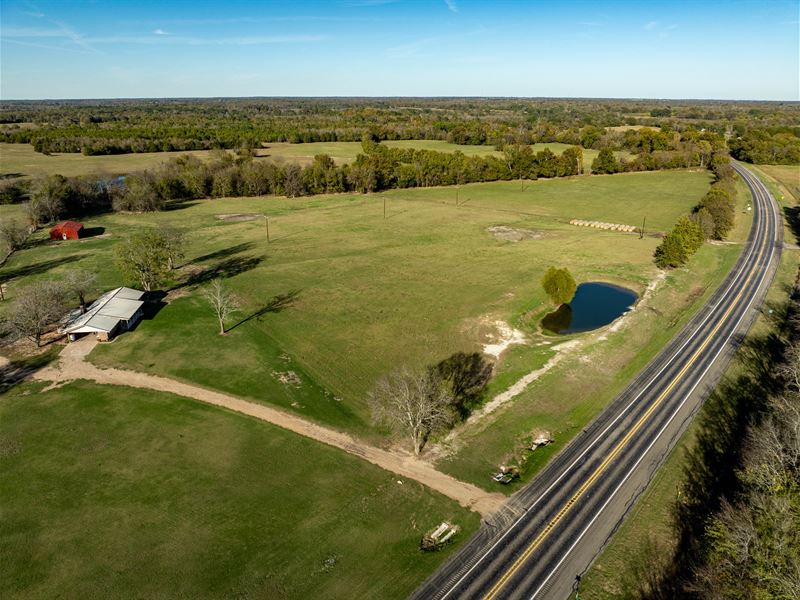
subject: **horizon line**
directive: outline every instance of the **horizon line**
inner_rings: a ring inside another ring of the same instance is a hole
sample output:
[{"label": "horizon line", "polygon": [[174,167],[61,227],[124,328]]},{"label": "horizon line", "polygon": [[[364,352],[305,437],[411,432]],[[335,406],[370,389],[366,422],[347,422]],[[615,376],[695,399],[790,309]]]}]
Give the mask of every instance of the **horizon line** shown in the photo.
[{"label": "horizon line", "polygon": [[207,96],[137,96],[72,97],[10,98],[0,98],[0,103],[7,102],[64,102],[139,101],[143,100],[164,101],[187,100],[244,100],[253,99],[308,100],[320,99],[381,100],[403,99],[412,100],[456,100],[460,99],[481,100],[601,100],[666,102],[670,101],[691,102],[760,102],[800,104],[800,99],[775,99],[711,97],[705,98],[693,97],[597,96],[553,96],[491,95],[271,95],[222,96],[211,95]]}]

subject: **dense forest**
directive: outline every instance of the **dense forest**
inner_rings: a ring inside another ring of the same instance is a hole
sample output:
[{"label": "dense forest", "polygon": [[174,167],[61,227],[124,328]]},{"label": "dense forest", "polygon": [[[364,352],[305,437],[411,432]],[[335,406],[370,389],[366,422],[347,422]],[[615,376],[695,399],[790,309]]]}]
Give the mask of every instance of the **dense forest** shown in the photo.
[{"label": "dense forest", "polygon": [[[733,157],[764,162],[797,162],[800,151],[800,103],[561,99],[517,99],[313,98],[305,99],[277,98],[225,99],[195,99],[72,101],[8,101],[0,103],[0,142],[29,143],[39,152],[81,152],[87,155],[189,150],[255,148],[270,142],[360,141],[365,134],[378,141],[403,139],[442,140],[460,144],[503,146],[544,142],[556,142],[596,149],[625,150],[634,152],[670,149],[670,136],[710,132],[731,141]],[[643,139],[636,135],[630,126],[646,126],[665,134]]]}]

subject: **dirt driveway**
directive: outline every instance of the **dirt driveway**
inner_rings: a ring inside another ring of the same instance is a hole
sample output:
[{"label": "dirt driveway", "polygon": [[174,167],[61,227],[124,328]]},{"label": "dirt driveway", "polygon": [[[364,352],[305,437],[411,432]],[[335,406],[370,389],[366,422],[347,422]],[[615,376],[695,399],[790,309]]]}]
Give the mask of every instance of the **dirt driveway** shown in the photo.
[{"label": "dirt driveway", "polygon": [[97,343],[87,337],[68,345],[62,352],[57,362],[37,372],[33,378],[58,384],[77,379],[84,379],[103,384],[122,385],[171,393],[221,407],[265,421],[290,431],[343,450],[400,476],[415,480],[478,512],[484,517],[498,510],[508,498],[499,493],[490,493],[438,471],[430,464],[413,456],[376,448],[357,440],[346,434],[316,424],[281,410],[171,379],[123,369],[101,369],[84,360]]}]

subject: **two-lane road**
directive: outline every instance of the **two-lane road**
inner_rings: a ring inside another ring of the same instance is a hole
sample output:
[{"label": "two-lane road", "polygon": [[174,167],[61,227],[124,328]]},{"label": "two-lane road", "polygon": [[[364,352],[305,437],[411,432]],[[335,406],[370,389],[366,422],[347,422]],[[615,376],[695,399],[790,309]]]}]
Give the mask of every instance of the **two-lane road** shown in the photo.
[{"label": "two-lane road", "polygon": [[465,546],[415,592],[413,598],[422,600],[567,598],[578,575],[586,571],[636,499],[641,494],[715,384],[751,324],[775,273],[782,243],[782,222],[775,202],[763,184],[740,164],[733,164],[753,195],[753,223],[745,248],[730,274],[698,313],[612,403],[535,478],[509,501],[507,509],[490,524],[484,526]]}]

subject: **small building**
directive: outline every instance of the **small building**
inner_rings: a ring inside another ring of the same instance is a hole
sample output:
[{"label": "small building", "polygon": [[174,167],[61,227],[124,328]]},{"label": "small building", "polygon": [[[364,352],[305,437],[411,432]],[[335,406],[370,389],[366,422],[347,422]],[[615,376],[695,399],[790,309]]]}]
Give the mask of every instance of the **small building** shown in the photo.
[{"label": "small building", "polygon": [[118,334],[128,330],[134,326],[142,316],[144,302],[140,299],[144,296],[144,292],[126,287],[121,287],[105,293],[93,303],[89,307],[84,315],[77,312],[69,316],[61,328],[62,332],[68,334],[70,341],[74,341],[80,334],[94,333],[99,341],[108,341]]},{"label": "small building", "polygon": [[55,240],[71,240],[79,239],[84,234],[84,228],[81,223],[74,221],[66,221],[56,225],[50,230],[50,239]]}]

